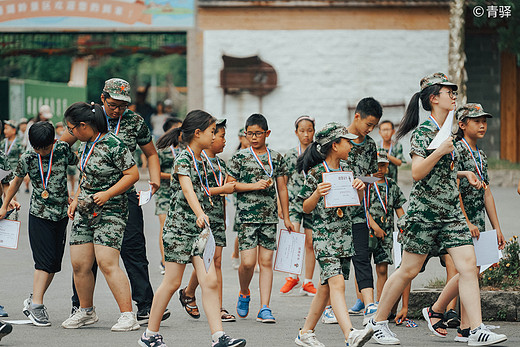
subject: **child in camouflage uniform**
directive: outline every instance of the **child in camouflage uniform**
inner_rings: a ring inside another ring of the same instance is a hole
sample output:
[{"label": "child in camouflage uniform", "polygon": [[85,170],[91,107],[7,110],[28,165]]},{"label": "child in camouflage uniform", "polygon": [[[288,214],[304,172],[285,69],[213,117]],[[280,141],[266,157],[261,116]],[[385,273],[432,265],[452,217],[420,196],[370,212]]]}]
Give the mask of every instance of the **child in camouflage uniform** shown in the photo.
[{"label": "child in camouflage uniform", "polygon": [[298,147],[290,149],[284,157],[287,168],[287,183],[289,194],[289,210],[290,218],[297,232],[299,232],[301,223],[303,223],[304,231],[306,235],[305,252],[305,278],[302,286],[297,275],[292,275],[286,278],[286,282],[280,290],[281,294],[289,294],[299,289],[299,294],[313,296],[317,293],[312,281],[315,264],[315,260],[312,242],[312,219],[310,214],[304,214],[301,210],[301,204],[298,203],[297,196],[303,185],[305,178],[305,173],[296,171],[296,166],[297,160],[313,141],[315,129],[315,122],[314,118],[307,116],[300,116],[295,122],[295,133],[299,140]]},{"label": "child in camouflage uniform", "polygon": [[[410,195],[410,203],[406,214],[400,219],[398,224],[403,231],[400,235],[400,241],[403,247],[403,253],[401,265],[389,278],[383,290],[376,315],[368,322],[367,327],[373,330],[376,341],[381,344],[399,344],[399,339],[389,330],[387,318],[392,307],[404,289],[419,272],[430,250],[434,248],[445,249],[451,255],[460,276],[459,286],[461,303],[467,310],[471,329],[468,345],[490,345],[505,340],[507,336],[491,332],[482,322],[480,304],[480,296],[476,266],[476,259],[470,232],[460,206],[456,179],[466,177],[471,185],[480,188],[481,184],[474,173],[467,171],[455,171],[460,154],[456,151],[451,137],[445,140],[435,149],[427,149],[448,116],[449,111],[454,109],[455,105],[457,85],[450,82],[443,73],[435,73],[422,79],[420,83],[421,91],[416,93],[411,99],[400,127],[397,138],[401,138],[413,129],[411,140],[412,174],[414,181]],[[428,326],[436,335],[445,337],[447,332],[442,321],[444,317],[435,305],[423,310]],[[432,113],[418,128],[419,116],[419,99],[425,110]]]},{"label": "child in camouflage uniform", "polygon": [[246,318],[249,312],[250,294],[249,288],[257,259],[260,266],[260,309],[257,316],[257,321],[264,323],[275,323],[275,319],[269,306],[273,277],[272,260],[276,244],[278,216],[276,195],[278,191],[285,227],[292,231],[293,226],[289,218],[288,194],[285,182],[286,168],[283,158],[281,154],[266,147],[266,139],[270,134],[266,118],[260,114],[253,114],[247,120],[245,126],[246,134],[251,147],[241,150],[234,154],[229,163],[229,182],[236,182],[236,188],[238,198],[237,211],[240,227],[238,233],[241,262],[239,270],[240,291],[237,306],[237,314],[242,318]]},{"label": "child in camouflage uniform", "polygon": [[[181,150],[179,146],[176,148],[171,145],[163,150],[158,151],[159,160],[161,168],[161,178],[160,187],[155,195],[155,215],[159,216],[160,228],[160,233],[159,244],[161,255],[161,262],[160,264],[161,274],[164,274],[164,249],[162,241],[162,236],[164,224],[169,207],[170,195],[170,183],[174,160]],[[163,126],[164,133],[173,128],[181,127],[182,122],[180,119],[171,117],[172,121],[168,120]]]},{"label": "child in camouflage uniform", "polygon": [[93,295],[95,283],[91,267],[96,260],[120,309],[121,315],[116,324],[112,327],[111,331],[127,331],[139,329],[136,317],[132,310],[132,306],[129,282],[124,272],[119,266],[120,251],[128,215],[128,207],[125,193],[139,178],[138,169],[126,145],[112,133],[108,132],[107,125],[102,108],[98,105],[79,102],[70,106],[65,112],[68,131],[85,144],[79,162],[81,177],[78,190],[68,210],[69,218],[73,219],[70,241],[71,260],[81,307],[62,323],[62,327],[72,329],[95,323],[98,319],[93,304]]},{"label": "child in camouflage uniform", "polygon": [[[472,236],[478,238],[481,232],[485,231],[485,219],[486,211],[493,229],[496,230],[499,249],[503,249],[505,245],[505,240],[500,228],[494,200],[489,183],[489,179],[487,167],[487,156],[477,145],[477,141],[485,136],[487,129],[487,119],[493,116],[485,112],[480,104],[470,103],[459,108],[456,113],[459,126],[455,147],[461,158],[457,163],[457,170],[474,172],[483,184],[482,189],[477,189],[470,185],[465,180],[461,180],[459,186],[462,210],[464,214]],[[434,306],[446,309],[446,302],[450,302],[450,296],[455,298],[458,294],[458,283],[459,275],[455,275],[446,286]],[[461,306],[461,321],[454,341],[464,342],[468,341],[470,329],[465,309]]]},{"label": "child in camouflage uniform", "polygon": [[377,301],[379,301],[384,284],[387,279],[388,265],[393,263],[392,257],[394,222],[394,211],[398,218],[404,214],[403,205],[407,201],[397,183],[392,178],[386,177],[389,171],[389,162],[386,151],[380,151],[378,154],[378,171],[374,176],[381,179],[367,187],[367,198],[370,214],[372,218],[371,227],[373,231],[370,236],[369,242],[370,246],[369,248],[376,265],[377,283]]},{"label": "child in camouflage uniform", "polygon": [[29,139],[32,149],[23,154],[15,171],[15,177],[13,181],[0,211],[0,216],[5,216],[9,204],[28,174],[31,180],[33,188],[30,207],[28,225],[29,238],[35,264],[35,269],[32,294],[24,303],[23,313],[37,326],[51,326],[46,308],[43,304],[44,295],[55,274],[61,271],[61,264],[64,251],[66,237],[68,198],[66,175],[66,166],[77,164],[78,158],[71,150],[67,143],[60,141],[55,141],[54,128],[50,122],[37,122],[29,129]]},{"label": "child in camouflage uniform", "polygon": [[[312,347],[323,346],[316,338],[314,330],[319,319],[329,299],[348,346],[361,346],[369,340],[371,336],[368,330],[359,330],[353,329],[347,309],[345,297],[345,281],[349,276],[351,258],[354,254],[354,247],[352,237],[352,222],[349,207],[326,208],[324,198],[329,192],[332,184],[323,182],[323,173],[334,171],[344,171],[344,162],[347,158],[352,147],[351,141],[358,137],[348,132],[347,128],[338,123],[329,123],[316,134],[316,141],[309,147],[298,161],[297,169],[307,173],[305,182],[298,196],[304,213],[312,213],[313,225],[312,237],[315,255],[320,267],[320,284],[313,300],[303,328],[299,332],[295,340],[296,345]],[[358,179],[353,179],[352,186],[357,190],[361,200],[363,195],[364,183]]]},{"label": "child in camouflage uniform", "polygon": [[[209,186],[213,204],[208,207],[207,213],[211,223],[212,232],[215,239],[216,247],[214,258],[215,269],[219,286],[219,297],[221,309],[221,320],[224,322],[231,322],[236,320],[235,316],[231,314],[222,307],[222,275],[221,262],[223,249],[226,245],[226,238],[225,195],[233,193],[235,188],[235,182],[225,182],[227,169],[224,161],[216,155],[222,152],[225,146],[226,124],[226,119],[216,121],[215,139],[210,148],[203,150],[202,154],[209,168],[208,173]],[[179,299],[188,314],[194,318],[199,318],[200,314],[197,306],[195,302],[195,291],[198,285],[196,271],[193,270],[188,286],[179,291]]]},{"label": "child in camouflage uniform", "polygon": [[388,172],[387,177],[393,179],[397,185],[398,181],[398,167],[406,162],[403,155],[403,149],[401,143],[392,140],[393,135],[395,134],[395,130],[393,122],[386,120],[379,123],[379,133],[382,139],[378,146],[378,152],[383,151],[387,153],[387,158],[389,161]]},{"label": "child in camouflage uniform", "polygon": [[[358,300],[353,307],[349,309],[349,313],[354,314],[364,314],[364,325],[377,309],[374,303],[374,298],[372,267],[370,261],[370,253],[368,249],[369,229],[369,220],[370,218],[368,209],[363,202],[360,206],[351,207],[352,213],[352,228],[355,252],[352,261],[354,267]],[[348,170],[352,171],[357,178],[370,175],[377,172],[377,147],[374,140],[368,135],[377,125],[382,115],[382,108],[379,102],[373,98],[369,97],[359,101],[356,107],[354,119],[348,127],[349,132],[359,136],[356,140],[352,141],[353,147],[346,164]]]},{"label": "child in camouflage uniform", "polygon": [[4,127],[3,132],[5,137],[0,143],[0,147],[4,153],[7,157],[11,168],[14,170],[17,168],[19,160],[24,151],[24,148],[20,140],[17,136],[17,128],[15,122],[8,120],[4,122]]},{"label": "child in camouflage uniform", "polygon": [[148,327],[139,340],[139,345],[146,347],[167,347],[159,333],[160,323],[167,305],[175,291],[179,288],[186,265],[191,262],[194,267],[202,290],[203,304],[211,332],[214,347],[238,347],[246,345],[246,341],[242,339],[233,339],[224,333],[220,316],[220,307],[216,273],[214,263],[211,263],[207,272],[202,257],[204,247],[199,247],[201,233],[206,224],[213,223],[205,213],[214,205],[213,199],[221,197],[211,195],[209,188],[208,166],[202,156],[202,150],[210,148],[215,136],[216,121],[209,113],[199,110],[195,110],[188,113],[181,127],[171,130],[163,135],[157,142],[157,147],[161,149],[179,145],[179,135],[188,147],[176,157],[173,170],[170,190],[171,198],[169,209],[163,232],[163,239],[165,255],[165,274],[163,280],[154,297]]}]

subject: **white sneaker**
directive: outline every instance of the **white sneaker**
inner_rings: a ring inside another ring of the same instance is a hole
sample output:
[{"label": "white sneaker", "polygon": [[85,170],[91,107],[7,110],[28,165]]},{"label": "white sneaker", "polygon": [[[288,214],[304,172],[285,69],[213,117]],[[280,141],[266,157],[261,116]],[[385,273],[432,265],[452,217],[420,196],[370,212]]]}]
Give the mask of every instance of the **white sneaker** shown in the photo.
[{"label": "white sneaker", "polygon": [[356,329],[352,329],[346,342],[346,346],[349,347],[359,347],[363,346],[367,342],[368,342],[374,333],[375,332],[371,329],[364,328],[366,329],[360,330]]},{"label": "white sneaker", "polygon": [[88,312],[84,310],[80,309],[75,311],[71,316],[62,323],[62,327],[68,329],[76,329],[82,326],[87,325],[93,324],[99,320],[95,311],[95,307],[93,307],[92,311]]},{"label": "white sneaker", "polygon": [[383,321],[379,322],[374,322],[374,320],[370,319],[365,328],[373,331],[373,335],[372,337],[377,343],[385,345],[395,345],[400,344],[400,340],[396,338],[395,334],[390,331],[388,324],[388,320]]},{"label": "white sneaker", "polygon": [[305,333],[302,333],[302,330],[300,330],[296,339],[295,340],[296,345],[300,346],[313,347],[325,347],[325,345],[318,341],[314,332],[314,330],[310,330]]},{"label": "white sneaker", "polygon": [[330,305],[326,307],[323,313],[321,318],[321,322],[324,324],[336,324],[338,323],[333,310],[331,306]]},{"label": "white sneaker", "polygon": [[506,341],[507,340],[507,336],[503,334],[498,334],[491,331],[483,323],[475,329],[470,331],[468,342],[468,346],[486,346]]},{"label": "white sneaker", "polygon": [[116,332],[123,332],[137,330],[141,327],[140,326],[137,320],[136,316],[134,312],[122,312],[120,318],[119,318],[117,323],[113,326],[112,325],[111,331]]}]

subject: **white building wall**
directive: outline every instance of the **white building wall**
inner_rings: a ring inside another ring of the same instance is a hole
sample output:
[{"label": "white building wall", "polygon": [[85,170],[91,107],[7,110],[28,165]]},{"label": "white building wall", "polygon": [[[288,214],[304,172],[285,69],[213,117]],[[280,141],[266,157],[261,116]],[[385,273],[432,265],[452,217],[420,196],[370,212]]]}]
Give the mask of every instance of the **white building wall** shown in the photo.
[{"label": "white building wall", "polygon": [[[230,156],[238,145],[237,133],[250,114],[259,112],[259,98],[248,94],[225,97],[225,115],[223,115],[223,92],[220,86],[220,72],[223,67],[222,54],[241,57],[257,55],[274,67],[278,75],[278,87],[262,99],[262,113],[267,117],[272,133],[268,141],[270,147],[283,153],[297,144],[293,124],[298,115],[307,114],[316,117],[318,129],[327,122],[336,121],[347,124],[352,116],[348,114],[348,106],[354,107],[362,97],[372,96],[384,104],[407,103],[413,94],[419,90],[419,79],[430,73],[440,71],[447,73],[449,37],[447,30],[313,30],[285,31],[210,30],[204,32],[203,63],[204,109],[217,117],[225,116],[228,120],[227,144],[224,157]],[[405,109],[384,109],[383,119],[400,120]],[[377,130],[373,137],[378,139]]]}]

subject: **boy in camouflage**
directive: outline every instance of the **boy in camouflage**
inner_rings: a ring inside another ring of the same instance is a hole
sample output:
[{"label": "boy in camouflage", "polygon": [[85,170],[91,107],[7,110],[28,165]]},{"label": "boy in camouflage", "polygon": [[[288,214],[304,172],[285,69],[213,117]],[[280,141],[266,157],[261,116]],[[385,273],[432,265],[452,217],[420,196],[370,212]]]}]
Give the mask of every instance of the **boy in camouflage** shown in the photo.
[{"label": "boy in camouflage", "polygon": [[[325,196],[330,192],[331,183],[323,182],[323,174],[336,171],[345,171],[345,162],[352,147],[351,141],[358,137],[348,132],[347,128],[338,123],[327,123],[323,129],[316,133],[316,140],[298,161],[297,169],[308,173],[305,182],[298,196],[304,213],[312,213],[313,223],[313,229],[312,233],[314,252],[320,267],[320,284],[311,304],[304,326],[299,332],[294,342],[299,346],[316,347],[325,346],[316,339],[314,330],[321,315],[329,299],[336,314],[337,320],[344,335],[347,346],[362,346],[371,338],[369,331],[353,329],[347,309],[345,297],[345,285],[344,281],[348,279],[350,271],[350,261],[355,252],[352,237],[352,222],[349,207],[326,208],[325,203]],[[351,186],[356,189],[361,201],[365,185],[360,179],[354,179]]]},{"label": "boy in camouflage", "polygon": [[77,164],[78,158],[72,151],[67,143],[60,141],[55,141],[55,133],[53,125],[48,122],[37,122],[29,130],[29,139],[32,149],[24,153],[21,157],[15,172],[15,177],[7,193],[6,198],[0,210],[0,217],[3,218],[6,214],[8,206],[23,182],[25,175],[29,175],[33,188],[29,213],[28,228],[29,238],[35,264],[35,268],[32,294],[24,303],[23,313],[37,326],[51,326],[46,308],[43,304],[43,297],[55,274],[61,271],[61,266],[65,244],[67,223],[68,193],[66,172],[67,166]]},{"label": "boy in camouflage", "polygon": [[[364,324],[366,324],[367,319],[373,315],[377,309],[374,303],[374,298],[372,267],[370,261],[370,254],[368,249],[369,229],[370,218],[368,209],[362,202],[361,206],[356,206],[351,208],[352,220],[352,228],[355,252],[352,261],[354,266],[358,299],[353,307],[349,309],[349,312],[355,314],[363,313],[364,317]],[[374,140],[368,135],[377,125],[382,115],[382,108],[379,102],[373,98],[369,97],[359,101],[356,107],[354,119],[348,127],[348,131],[353,134],[359,137],[352,141],[353,147],[346,163],[347,169],[354,172],[354,177],[361,177],[370,175],[377,172],[377,147]]]},{"label": "boy in camouflage", "polygon": [[24,151],[24,148],[20,140],[17,136],[17,127],[13,120],[4,121],[4,127],[3,132],[5,137],[0,143],[0,147],[9,160],[10,167],[14,170],[17,168],[19,160],[21,156]]},{"label": "boy in camouflage", "polygon": [[389,162],[388,171],[387,177],[393,179],[397,185],[398,181],[398,167],[406,162],[403,155],[403,149],[401,143],[392,140],[392,138],[395,133],[395,128],[393,122],[386,120],[379,123],[379,133],[382,139],[379,144],[377,148],[379,152],[383,151],[387,153],[387,158]]},{"label": "boy in camouflage", "polygon": [[245,131],[251,147],[238,151],[230,160],[228,170],[230,182],[236,182],[236,190],[238,194],[237,212],[240,223],[240,229],[238,233],[241,262],[239,270],[240,291],[237,306],[237,314],[244,319],[249,314],[250,293],[249,288],[257,258],[260,266],[260,301],[261,307],[256,320],[265,323],[274,323],[275,319],[269,307],[273,277],[272,260],[276,244],[277,225],[278,219],[276,192],[278,191],[285,227],[293,232],[294,228],[289,218],[288,194],[285,182],[286,168],[282,155],[277,152],[266,147],[266,139],[270,134],[265,116],[259,114],[253,114],[246,120]]}]

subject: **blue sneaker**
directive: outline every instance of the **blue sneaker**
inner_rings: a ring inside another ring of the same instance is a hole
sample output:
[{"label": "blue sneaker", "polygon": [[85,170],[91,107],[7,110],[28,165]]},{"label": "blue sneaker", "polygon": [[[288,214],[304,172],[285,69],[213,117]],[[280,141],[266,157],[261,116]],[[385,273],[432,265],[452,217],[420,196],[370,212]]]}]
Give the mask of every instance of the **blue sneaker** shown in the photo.
[{"label": "blue sneaker", "polygon": [[325,324],[336,324],[338,323],[333,310],[331,305],[327,306],[323,312],[321,319],[322,323]]},{"label": "blue sneaker", "polygon": [[247,317],[249,312],[250,294],[245,295],[241,293],[239,293],[238,301],[237,304],[236,309],[238,316],[242,318],[246,318]]},{"label": "blue sneaker", "polygon": [[266,305],[263,305],[261,309],[259,311],[256,320],[263,323],[275,323],[275,319],[270,308]]},{"label": "blue sneaker", "polygon": [[349,314],[354,315],[362,315],[365,308],[365,306],[362,300],[358,299],[357,300],[353,306],[354,307],[349,308],[348,310]]},{"label": "blue sneaker", "polygon": [[8,317],[8,313],[4,310],[4,306],[1,306],[0,304],[0,317]]},{"label": "blue sneaker", "polygon": [[377,305],[373,303],[367,305],[364,311],[363,326],[367,325],[370,319],[376,314],[377,310]]}]

